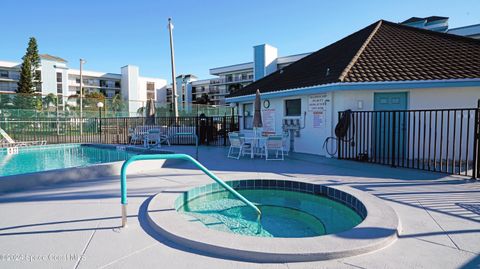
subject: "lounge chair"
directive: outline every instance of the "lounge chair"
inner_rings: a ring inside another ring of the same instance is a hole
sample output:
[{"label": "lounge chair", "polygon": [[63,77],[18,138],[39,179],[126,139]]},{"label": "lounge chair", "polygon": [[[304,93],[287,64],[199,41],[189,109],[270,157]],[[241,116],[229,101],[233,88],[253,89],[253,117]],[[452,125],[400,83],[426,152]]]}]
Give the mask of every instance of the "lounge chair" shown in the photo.
[{"label": "lounge chair", "polygon": [[46,141],[16,141],[9,136],[1,127],[0,129],[0,133],[1,137],[3,137],[0,141],[0,147],[4,148],[9,147],[22,147],[38,145],[46,145]]},{"label": "lounge chair", "polygon": [[148,137],[150,130],[158,130],[153,132],[156,133],[160,132],[161,143],[162,143],[166,142],[169,146],[170,145],[169,136],[167,135],[167,131],[164,127],[153,125],[144,125],[140,126],[136,126],[134,130],[130,129],[130,145],[141,144],[145,143],[146,139],[148,139]]}]

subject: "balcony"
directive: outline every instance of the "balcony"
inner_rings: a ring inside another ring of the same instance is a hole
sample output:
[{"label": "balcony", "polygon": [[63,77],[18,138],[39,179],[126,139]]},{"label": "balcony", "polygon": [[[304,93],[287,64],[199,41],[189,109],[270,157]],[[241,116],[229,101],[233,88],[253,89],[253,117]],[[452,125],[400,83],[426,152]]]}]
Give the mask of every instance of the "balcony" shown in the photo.
[{"label": "balcony", "polygon": [[217,85],[229,84],[236,83],[241,83],[252,82],[253,80],[253,75],[248,75],[250,76],[236,76],[225,78],[211,80],[210,84]]},{"label": "balcony", "polygon": [[[92,82],[84,81],[83,85],[81,86],[86,87],[96,88],[109,89],[119,89],[121,88],[120,85],[108,84],[101,84]],[[71,80],[69,80],[68,83],[69,86],[76,87],[80,87],[80,85],[79,81]]]}]

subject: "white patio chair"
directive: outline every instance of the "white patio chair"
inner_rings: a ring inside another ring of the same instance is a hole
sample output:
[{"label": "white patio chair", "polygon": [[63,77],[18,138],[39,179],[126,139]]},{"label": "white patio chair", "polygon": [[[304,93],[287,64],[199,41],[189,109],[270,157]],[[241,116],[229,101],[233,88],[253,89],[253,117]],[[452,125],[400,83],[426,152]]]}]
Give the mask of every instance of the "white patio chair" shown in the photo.
[{"label": "white patio chair", "polygon": [[132,132],[131,130],[130,136],[131,134],[130,145],[134,145],[139,143],[143,143],[145,133],[144,126],[137,126]]},{"label": "white patio chair", "polygon": [[245,134],[239,133],[239,135],[240,139],[243,144],[243,150],[242,155],[249,154],[251,154],[252,151],[255,150],[254,146],[251,142],[247,142],[247,140],[245,138]]},{"label": "white patio chair", "polygon": [[[245,141],[243,137],[239,133],[231,132],[228,134],[230,145],[230,147],[227,156],[229,158],[239,159],[241,156],[245,154],[245,152],[251,150],[251,145],[245,143]],[[238,152],[235,151],[238,150]]]},{"label": "white patio chair", "polygon": [[[275,135],[276,136],[268,136],[265,142],[265,156],[266,160],[284,160],[284,151],[283,140],[283,136],[279,136]],[[276,156],[272,158],[271,156]]]},{"label": "white patio chair", "polygon": [[150,129],[146,132],[149,132],[146,134],[144,138],[145,139],[144,143],[148,146],[147,147],[153,142],[153,146],[151,147],[157,146],[161,146],[162,143],[167,143],[170,147],[170,144],[169,137],[163,134],[159,128],[153,128],[155,129]]}]

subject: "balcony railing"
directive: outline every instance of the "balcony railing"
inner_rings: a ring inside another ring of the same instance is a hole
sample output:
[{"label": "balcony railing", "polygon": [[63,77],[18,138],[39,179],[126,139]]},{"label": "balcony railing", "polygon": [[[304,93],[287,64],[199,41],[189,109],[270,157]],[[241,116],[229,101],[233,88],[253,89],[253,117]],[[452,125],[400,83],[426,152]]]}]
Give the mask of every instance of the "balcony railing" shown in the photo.
[{"label": "balcony railing", "polygon": [[249,76],[245,77],[236,77],[226,78],[211,80],[210,84],[226,84],[233,83],[248,82],[253,80],[253,76]]}]

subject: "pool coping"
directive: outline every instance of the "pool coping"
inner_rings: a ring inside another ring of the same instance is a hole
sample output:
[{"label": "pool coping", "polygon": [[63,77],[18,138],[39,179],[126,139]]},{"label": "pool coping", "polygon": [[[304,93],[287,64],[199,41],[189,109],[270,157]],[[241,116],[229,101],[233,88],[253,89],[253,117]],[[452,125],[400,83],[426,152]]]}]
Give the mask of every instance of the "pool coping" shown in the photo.
[{"label": "pool coping", "polygon": [[[101,163],[74,167],[64,168],[21,174],[5,176],[0,176],[0,194],[24,190],[40,186],[44,186],[61,183],[69,183],[105,177],[115,176],[119,176],[121,167],[124,161],[114,161],[116,162]],[[143,165],[135,164],[130,166],[128,170],[129,174],[136,174],[153,170],[164,165],[165,161],[161,160],[145,161],[146,162],[155,162],[155,165]],[[145,149],[126,145],[106,144],[75,143],[75,145],[82,145],[102,148],[115,149],[122,146],[125,149],[138,152],[146,152]],[[154,148],[146,151],[153,153],[159,153],[172,152],[161,148]],[[71,144],[54,144],[57,145],[73,145]]]},{"label": "pool coping", "polygon": [[[208,254],[230,259],[252,262],[274,263],[311,261],[335,259],[369,253],[386,247],[396,241],[400,227],[400,221],[394,210],[380,199],[367,193],[342,185],[338,185],[334,187],[328,187],[351,195],[358,199],[365,207],[368,212],[365,219],[353,229],[339,233],[315,237],[295,238],[273,238],[246,236],[218,231],[205,227],[202,223],[191,217],[178,213],[175,208],[175,202],[179,195],[179,191],[187,191],[193,187],[188,187],[171,192],[165,191],[155,195],[149,203],[147,210],[148,221],[154,230],[172,241],[193,249],[196,249]],[[299,179],[289,179],[289,181],[306,182]]]}]

